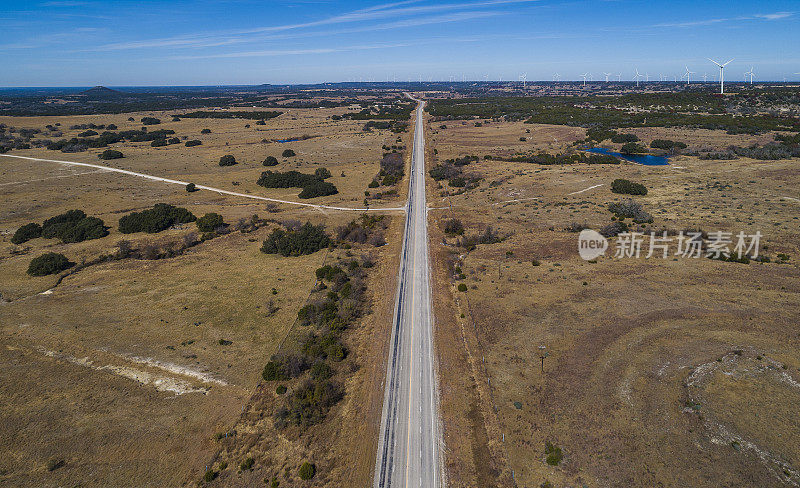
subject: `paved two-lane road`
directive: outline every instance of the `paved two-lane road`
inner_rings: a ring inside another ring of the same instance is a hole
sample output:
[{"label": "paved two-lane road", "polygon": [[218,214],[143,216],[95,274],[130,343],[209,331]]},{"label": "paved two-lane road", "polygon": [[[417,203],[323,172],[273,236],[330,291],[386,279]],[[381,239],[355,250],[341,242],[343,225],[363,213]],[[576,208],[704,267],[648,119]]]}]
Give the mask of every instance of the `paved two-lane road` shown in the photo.
[{"label": "paved two-lane road", "polygon": [[425,180],[423,116],[424,102],[418,101],[408,204],[399,276],[398,292],[392,332],[385,387],[385,394],[374,481],[374,487],[412,487],[437,488],[442,486],[437,386],[435,376],[429,266]]}]

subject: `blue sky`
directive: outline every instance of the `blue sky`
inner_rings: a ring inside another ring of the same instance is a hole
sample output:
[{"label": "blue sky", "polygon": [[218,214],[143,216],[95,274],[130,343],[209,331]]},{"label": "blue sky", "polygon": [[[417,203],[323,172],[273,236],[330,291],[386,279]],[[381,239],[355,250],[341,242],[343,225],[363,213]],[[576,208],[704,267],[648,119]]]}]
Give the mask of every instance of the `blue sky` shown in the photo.
[{"label": "blue sky", "polygon": [[607,71],[631,80],[635,68],[653,78],[681,76],[687,65],[696,77],[717,75],[707,57],[723,60],[736,57],[726,70],[726,79],[739,81],[752,64],[757,80],[800,80],[800,29],[800,1],[757,1],[549,0],[388,0],[366,1],[286,0],[104,1],[94,0],[14,1],[0,0],[0,56],[4,63],[0,75],[0,86],[61,86],[200,85],[321,82],[328,81],[486,79],[516,79],[525,72],[528,80],[551,79],[556,71],[564,79],[580,79],[580,73],[589,72],[598,80]]}]

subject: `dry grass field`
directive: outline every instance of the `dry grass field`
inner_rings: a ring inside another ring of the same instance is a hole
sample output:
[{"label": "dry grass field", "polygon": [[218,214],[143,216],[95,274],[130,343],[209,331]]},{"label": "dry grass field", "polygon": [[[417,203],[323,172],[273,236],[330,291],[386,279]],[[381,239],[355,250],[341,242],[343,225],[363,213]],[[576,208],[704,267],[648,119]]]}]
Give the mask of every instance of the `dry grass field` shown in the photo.
[{"label": "dry grass field", "polygon": [[[329,232],[359,216],[358,212],[338,212],[262,202],[204,191],[187,193],[183,187],[75,166],[2,157],[0,161],[0,291],[0,352],[4,367],[0,377],[0,484],[19,486],[194,486],[221,449],[215,435],[237,425],[260,379],[261,369],[288,333],[315,282],[314,270],[322,264],[327,252],[288,258],[260,253],[261,243],[280,221],[293,220],[325,224]],[[114,144],[126,158],[103,162],[96,157],[100,150],[69,154],[44,149],[14,150],[12,155],[99,164],[271,198],[354,207],[362,207],[366,186],[378,172],[384,144],[397,144],[398,135],[387,131],[362,132],[363,122],[329,119],[350,109],[333,109],[286,109],[286,113],[261,125],[238,119],[188,119],[172,123],[168,112],[66,117],[2,117],[1,123],[20,128],[40,128],[47,124],[115,124],[122,130],[142,127],[127,117],[156,116],[164,122],[149,129],[173,129],[179,137],[203,140],[202,146],[188,148],[181,144],[154,149],[149,142]],[[118,241],[127,240],[135,248],[156,242],[166,247],[197,231],[195,224],[183,224],[157,234],[121,234],[116,226],[121,215],[148,208],[159,202],[185,207],[198,216],[216,211],[231,225],[257,214],[266,224],[250,232],[235,231],[199,244],[174,257],[154,260],[132,258],[93,264],[78,271],[34,278],[25,274],[30,259],[46,252],[59,252],[79,264],[116,251]],[[29,222],[39,222],[75,207],[104,220],[111,235],[75,244],[40,238],[16,246],[9,241],[16,228]],[[262,170],[312,172],[318,167],[328,167],[339,194],[308,200],[298,200],[299,189],[265,189],[255,184]],[[372,376],[354,375],[356,386],[339,416],[352,423],[366,414],[379,417],[381,407],[372,405]],[[371,356],[363,340],[375,340],[378,324],[350,339],[368,367],[383,367],[383,355]],[[341,460],[371,467],[374,451],[351,449]],[[395,199],[370,200],[372,206],[394,206],[404,198],[402,184]],[[225,154],[233,154],[240,164],[221,168],[216,162]],[[278,157],[280,165],[265,169],[261,163],[269,155]],[[311,135],[309,139],[288,143],[260,142]],[[293,159],[280,157],[287,147],[298,153]],[[233,477],[226,484],[250,483]],[[63,131],[68,139],[81,131]],[[345,476],[340,468],[329,477]],[[390,244],[400,240],[387,233]]]},{"label": "dry grass field", "polygon": [[[482,160],[462,168],[483,178],[478,187],[453,196],[459,190],[430,181],[434,250],[443,269],[436,291],[440,300],[454,303],[437,309],[443,397],[452,486],[795,486],[800,483],[796,418],[791,413],[797,403],[800,364],[795,353],[800,342],[796,326],[800,317],[800,220],[800,183],[796,160],[760,161],[743,158],[731,161],[706,161],[678,155],[666,167],[633,164],[545,166]],[[762,232],[761,250],[772,262],[744,264],[682,257],[656,258],[638,258],[614,259],[616,238],[604,256],[591,263],[578,257],[578,234],[565,229],[575,222],[598,230],[612,221],[607,205],[621,198],[609,190],[615,177],[644,183],[649,195],[634,197],[654,218],[651,229]],[[430,142],[439,160],[469,155],[500,157],[523,151],[566,151],[571,143],[584,137],[582,129],[514,123],[491,123],[482,127],[450,121],[430,124]],[[769,141],[771,136],[730,136],[722,132],[667,129],[633,129],[645,143],[659,137],[715,148]],[[449,218],[461,219],[469,236],[493,227],[505,240],[468,251],[440,231]],[[547,441],[559,449],[563,459],[548,465]],[[467,346],[460,352],[450,347],[455,339]]]}]

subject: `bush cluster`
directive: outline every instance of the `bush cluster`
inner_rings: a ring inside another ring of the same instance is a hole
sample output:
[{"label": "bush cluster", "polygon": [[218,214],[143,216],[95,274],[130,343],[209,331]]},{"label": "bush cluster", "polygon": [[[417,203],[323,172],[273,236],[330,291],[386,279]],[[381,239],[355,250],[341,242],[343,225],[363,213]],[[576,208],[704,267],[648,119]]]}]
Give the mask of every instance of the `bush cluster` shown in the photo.
[{"label": "bush cluster", "polygon": [[12,235],[11,242],[14,244],[21,244],[35,238],[41,237],[42,233],[42,227],[37,223],[30,223],[24,225],[17,229],[13,236]]},{"label": "bush cluster", "polygon": [[234,156],[232,155],[225,155],[220,158],[219,162],[219,166],[232,166],[237,164],[237,162]]},{"label": "bush cluster", "polygon": [[663,139],[655,139],[650,142],[650,147],[656,149],[661,149],[669,151],[673,151],[687,148],[686,143],[669,140]]},{"label": "bush cluster", "polygon": [[196,222],[198,229],[202,232],[212,232],[219,228],[224,226],[225,224],[222,216],[216,213],[206,213],[205,215],[197,219]]},{"label": "bush cluster", "polygon": [[286,257],[312,254],[324,248],[328,247],[331,243],[330,237],[326,234],[322,225],[316,226],[308,222],[296,230],[291,230],[275,229],[262,245],[261,251],[267,254],[279,254]]},{"label": "bush cluster", "polygon": [[57,273],[67,269],[74,265],[62,254],[50,252],[37,257],[30,262],[27,272],[30,276],[44,276]]},{"label": "bush cluster", "polygon": [[277,172],[267,171],[262,173],[257,184],[266,188],[303,188],[298,197],[305,199],[336,194],[339,192],[336,186],[329,182],[323,180],[331,176],[330,172],[324,168],[320,168],[313,174],[306,174],[293,170],[285,172]]},{"label": "bush cluster", "polygon": [[71,210],[64,213],[43,221],[41,236],[45,238],[58,238],[65,243],[71,243],[100,238],[107,236],[109,233],[102,220],[95,217],[88,217],[82,210]]},{"label": "bush cluster", "polygon": [[336,372],[334,365],[347,357],[348,351],[342,340],[342,334],[362,313],[364,298],[363,269],[372,264],[367,260],[360,264],[356,259],[341,265],[326,265],[315,270],[318,281],[312,300],[298,311],[297,320],[301,327],[314,327],[300,342],[298,354],[287,354],[272,357],[261,375],[268,381],[284,381],[299,377],[308,371],[308,377],[285,398],[285,403],[275,413],[276,425],[282,427],[290,423],[305,428],[322,420],[330,408],[343,397],[344,391],[340,383],[333,379]]},{"label": "bush cluster", "polygon": [[619,194],[638,195],[647,195],[648,191],[646,187],[640,183],[636,183],[626,179],[615,179],[612,183],[611,188],[612,192]]},{"label": "bush cluster", "polygon": [[197,219],[193,214],[186,209],[162,203],[157,203],[153,208],[139,212],[134,212],[124,216],[119,221],[119,231],[125,234],[140,232],[156,233],[167,229],[177,224],[193,222]]},{"label": "bush cluster", "polygon": [[640,140],[636,135],[632,134],[620,134],[614,133],[611,137],[611,142],[616,143],[626,143],[637,142]]},{"label": "bush cluster", "polygon": [[263,162],[263,166],[269,167],[274,166],[278,166],[279,162],[277,158],[273,156],[268,156]]},{"label": "bush cluster", "polygon": [[107,160],[119,159],[124,157],[123,153],[117,150],[107,149],[98,155],[98,159]]},{"label": "bush cluster", "polygon": [[448,235],[452,236],[459,235],[464,235],[464,228],[462,222],[458,219],[448,219],[445,223],[444,228],[444,232]]},{"label": "bush cluster", "polygon": [[362,214],[360,218],[353,220],[345,226],[336,227],[336,237],[341,241],[360,244],[369,243],[375,246],[379,246],[385,243],[383,232],[389,224],[383,215],[374,215]]},{"label": "bush cluster", "polygon": [[620,159],[611,155],[581,152],[554,154],[545,153],[541,153],[531,156],[519,156],[506,159],[515,162],[522,162],[543,165],[585,164],[620,164]]},{"label": "bush cluster", "polygon": [[641,204],[631,199],[627,199],[617,202],[612,202],[608,208],[615,216],[625,218],[631,218],[634,223],[653,223],[653,217],[643,209]]},{"label": "bush cluster", "polygon": [[620,154],[635,154],[646,153],[648,152],[647,148],[635,142],[628,142],[623,144],[620,150]]}]

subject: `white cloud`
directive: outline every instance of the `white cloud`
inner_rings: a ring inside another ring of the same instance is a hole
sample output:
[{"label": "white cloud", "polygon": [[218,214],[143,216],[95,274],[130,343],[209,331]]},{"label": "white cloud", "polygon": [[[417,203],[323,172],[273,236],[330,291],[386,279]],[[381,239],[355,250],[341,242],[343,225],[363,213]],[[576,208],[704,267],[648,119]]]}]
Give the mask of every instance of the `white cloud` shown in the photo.
[{"label": "white cloud", "polygon": [[767,14],[757,14],[748,16],[744,16],[720,18],[708,19],[693,21],[678,22],[670,23],[662,23],[654,25],[654,27],[677,27],[681,28],[690,27],[709,25],[721,23],[741,21],[764,20],[770,21],[784,19],[794,16],[794,12],[788,12],[784,11]]}]

